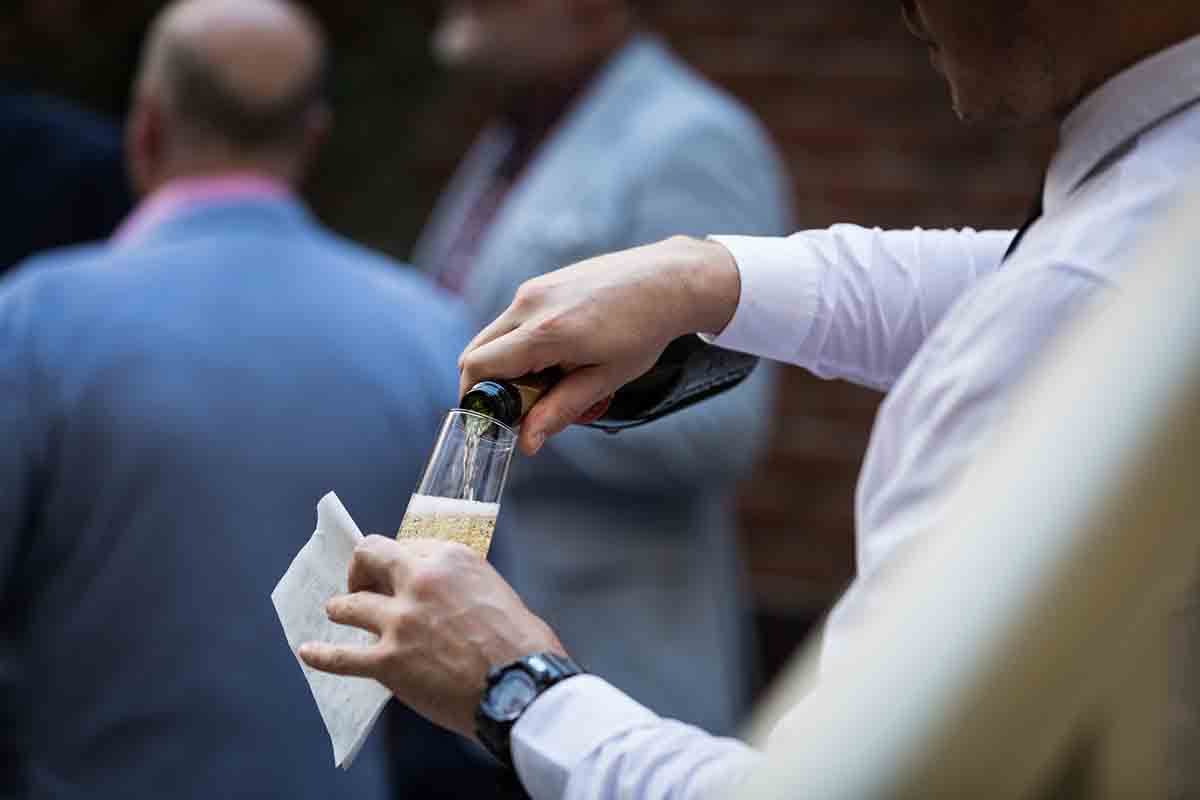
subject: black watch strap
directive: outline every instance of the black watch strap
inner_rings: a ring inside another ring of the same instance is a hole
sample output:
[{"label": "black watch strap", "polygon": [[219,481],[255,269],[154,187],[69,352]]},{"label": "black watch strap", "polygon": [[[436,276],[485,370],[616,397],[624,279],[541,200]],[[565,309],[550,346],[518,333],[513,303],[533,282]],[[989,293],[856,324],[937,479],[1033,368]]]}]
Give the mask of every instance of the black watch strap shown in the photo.
[{"label": "black watch strap", "polygon": [[[526,656],[505,666],[493,668],[488,672],[483,696],[475,714],[477,737],[490,753],[510,769],[514,768],[511,751],[511,733],[514,726],[527,707],[539,696],[553,686],[568,678],[585,673],[583,669],[568,657],[549,652],[543,652]],[[533,689],[522,706],[513,713],[501,715],[495,714],[490,695],[513,671],[519,671],[532,680]]]}]

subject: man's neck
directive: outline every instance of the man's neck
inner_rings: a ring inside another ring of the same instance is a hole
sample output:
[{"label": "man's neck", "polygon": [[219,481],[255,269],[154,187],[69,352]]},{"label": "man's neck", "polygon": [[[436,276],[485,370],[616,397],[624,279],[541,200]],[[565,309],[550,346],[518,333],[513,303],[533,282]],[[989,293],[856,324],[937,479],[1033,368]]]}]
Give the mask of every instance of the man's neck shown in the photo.
[{"label": "man's neck", "polygon": [[512,135],[512,146],[508,155],[499,168],[499,173],[511,180],[515,180],[553,131],[608,62],[619,51],[619,47],[604,54],[602,58],[578,64],[565,78],[560,74],[556,80],[529,86],[511,95],[504,104],[500,113],[500,121],[508,127]]},{"label": "man's neck", "polygon": [[521,134],[526,133],[534,135],[547,130],[557,122],[574,101],[602,70],[628,43],[635,35],[632,28],[605,42],[605,46],[589,49],[584,57],[578,58],[570,64],[534,79],[508,88],[501,116]]},{"label": "man's neck", "polygon": [[1082,74],[1079,91],[1068,108],[1063,111],[1064,116],[1097,89],[1122,72],[1153,55],[1200,34],[1200,10],[1184,15],[1140,13],[1141,4],[1129,4],[1119,23],[1110,27],[1120,30],[1120,35],[1115,37],[1111,47],[1097,48],[1093,42],[1088,49],[1093,53],[1101,52],[1105,55],[1099,59],[1093,58],[1094,63]]},{"label": "man's neck", "polygon": [[580,34],[570,42],[570,46],[563,48],[557,59],[546,62],[536,74],[529,74],[522,78],[511,76],[507,86],[503,86],[503,93],[510,98],[517,99],[537,93],[578,86],[628,44],[639,30],[631,17],[622,17]]},{"label": "man's neck", "polygon": [[252,176],[269,182],[292,186],[296,183],[295,169],[283,159],[192,158],[186,162],[180,162],[164,169],[161,176],[147,194],[154,190],[170,184],[218,180],[234,176]]}]

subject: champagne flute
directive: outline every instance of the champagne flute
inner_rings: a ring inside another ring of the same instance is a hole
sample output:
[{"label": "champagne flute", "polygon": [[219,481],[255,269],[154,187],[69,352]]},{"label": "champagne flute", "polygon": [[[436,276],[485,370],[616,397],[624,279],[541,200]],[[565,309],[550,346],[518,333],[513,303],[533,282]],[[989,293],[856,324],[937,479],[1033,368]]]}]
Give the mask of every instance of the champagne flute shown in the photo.
[{"label": "champagne flute", "polygon": [[489,416],[457,408],[447,413],[422,478],[408,505],[397,538],[433,538],[461,542],[485,558],[493,536],[500,501],[516,441],[516,432]]}]

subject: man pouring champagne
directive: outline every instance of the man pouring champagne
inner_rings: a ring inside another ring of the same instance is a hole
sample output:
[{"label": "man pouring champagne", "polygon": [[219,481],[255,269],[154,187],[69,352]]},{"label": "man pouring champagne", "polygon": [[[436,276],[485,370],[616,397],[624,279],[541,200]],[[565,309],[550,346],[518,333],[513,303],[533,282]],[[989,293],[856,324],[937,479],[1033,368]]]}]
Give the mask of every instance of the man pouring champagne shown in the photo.
[{"label": "man pouring champagne", "polygon": [[[518,445],[529,454],[650,367],[672,339],[697,331],[723,345],[887,391],[860,476],[856,513],[860,575],[835,608],[825,633],[822,669],[863,668],[839,659],[863,622],[887,613],[889,569],[936,527],[957,484],[985,448],[1015,387],[1031,364],[1082,307],[1121,288],[1130,255],[1146,229],[1188,189],[1200,152],[1200,7],[1193,3],[1130,4],[1112,0],[1065,4],[1044,0],[907,0],[901,4],[906,19],[950,85],[955,110],[965,122],[1010,125],[1056,121],[1062,133],[1034,214],[1025,231],[885,231],[845,225],[783,237],[678,238],[585,261],[524,283],[510,307],[471,342],[460,360],[462,391],[485,378],[507,379],[559,365],[569,372],[526,414]],[[514,768],[533,798],[708,798],[733,787],[762,757],[745,745],[658,717],[600,679],[561,663],[562,644],[493,571],[460,548],[369,538],[356,553],[349,596],[330,602],[331,618],[380,632],[380,643],[365,650],[306,645],[299,655],[316,669],[373,677],[438,724],[480,740]],[[1194,782],[1185,759],[1170,766],[1175,791],[1185,795]],[[450,616],[457,622],[453,637],[436,623]],[[1195,733],[1181,725],[1170,732],[1177,741]],[[388,597],[364,589],[386,585]],[[498,714],[497,697],[510,700]]]}]

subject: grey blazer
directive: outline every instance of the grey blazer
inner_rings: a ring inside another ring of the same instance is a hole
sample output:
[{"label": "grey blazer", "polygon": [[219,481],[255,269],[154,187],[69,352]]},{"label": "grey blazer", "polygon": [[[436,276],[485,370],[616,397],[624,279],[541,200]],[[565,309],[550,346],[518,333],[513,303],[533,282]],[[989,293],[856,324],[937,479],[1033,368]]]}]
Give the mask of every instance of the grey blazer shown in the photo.
[{"label": "grey blazer", "polygon": [[456,395],[455,359],[467,336],[465,317],[420,276],[321,230],[299,205],[257,199],[196,208],[169,219],[137,244],[92,246],[46,255],[0,286],[0,606],[0,796],[80,798],[387,798],[394,759],[377,732],[347,774],[335,769],[322,721],[270,604],[269,593],[314,528],[316,501],[335,489],[364,531],[385,532],[397,528],[441,417]]},{"label": "grey blazer", "polygon": [[[549,619],[577,659],[657,711],[720,732],[729,731],[744,708],[749,669],[747,616],[734,539],[733,492],[761,450],[770,425],[772,373],[765,367],[739,389],[652,425],[612,436],[589,429],[573,429],[555,438],[537,458],[515,463],[501,516],[500,566],[534,610]],[[486,233],[463,291],[479,327],[501,313],[523,280],[585,258],[682,234],[780,234],[789,230],[790,216],[785,173],[761,128],[743,108],[697,76],[652,36],[638,35],[614,57],[540,149]],[[436,273],[463,215],[505,151],[505,132],[495,127],[483,133],[440,201],[415,253],[417,265]]]}]

